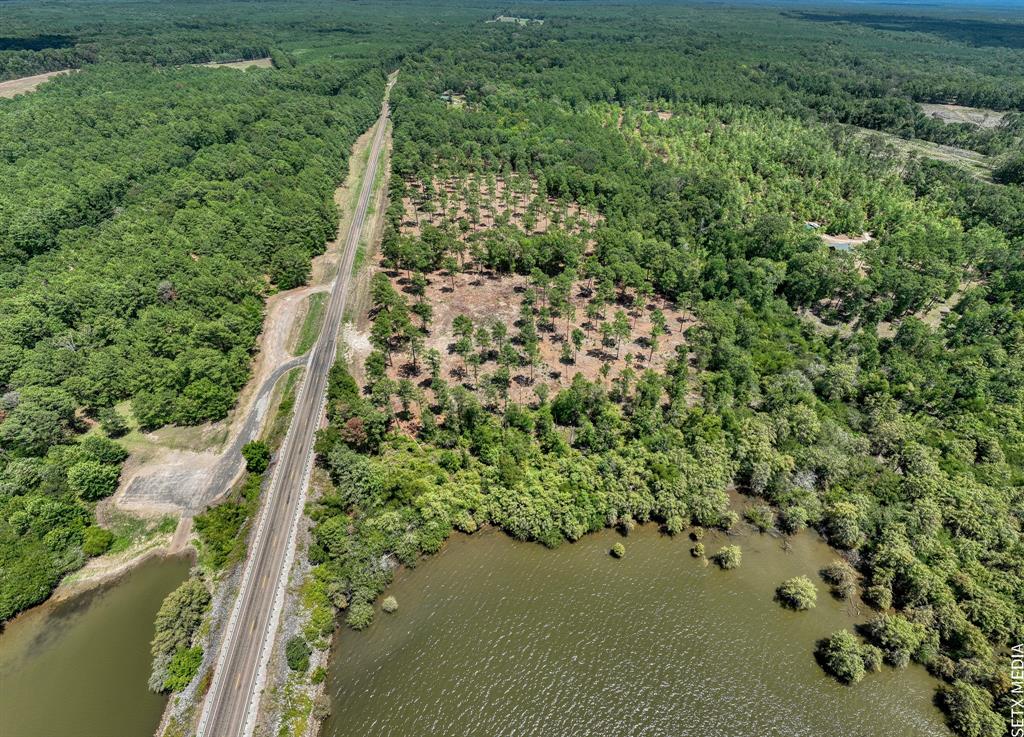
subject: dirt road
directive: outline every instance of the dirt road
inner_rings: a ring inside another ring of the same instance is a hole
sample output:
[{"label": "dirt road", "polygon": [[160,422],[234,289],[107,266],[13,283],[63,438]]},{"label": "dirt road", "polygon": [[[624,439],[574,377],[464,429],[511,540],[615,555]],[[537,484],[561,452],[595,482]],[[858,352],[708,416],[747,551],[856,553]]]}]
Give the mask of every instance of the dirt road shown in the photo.
[{"label": "dirt road", "polygon": [[245,466],[240,451],[245,444],[257,438],[270,403],[271,395],[277,382],[292,369],[305,365],[308,357],[300,356],[280,364],[261,384],[255,401],[230,443],[212,464],[206,462],[173,464],[164,472],[133,477],[117,501],[119,507],[129,511],[163,511],[180,514],[184,517],[190,517],[202,511],[230,488]]}]

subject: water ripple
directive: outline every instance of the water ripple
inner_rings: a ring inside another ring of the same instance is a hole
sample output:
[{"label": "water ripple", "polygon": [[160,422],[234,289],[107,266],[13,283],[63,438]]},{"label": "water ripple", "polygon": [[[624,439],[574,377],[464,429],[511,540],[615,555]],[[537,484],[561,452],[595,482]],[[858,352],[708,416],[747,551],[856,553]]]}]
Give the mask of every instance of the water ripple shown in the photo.
[{"label": "water ripple", "polygon": [[[645,527],[626,539],[627,557],[617,562],[606,554],[616,536],[608,530],[552,552],[490,532],[453,539],[444,553],[399,576],[389,592],[401,602],[396,615],[382,616],[364,633],[345,631],[339,636],[329,683],[334,712],[323,730],[325,737],[886,737],[929,737],[948,734],[930,700],[934,683],[920,668],[871,675],[855,688],[844,688],[822,674],[811,655],[815,640],[852,622],[843,603],[833,601],[821,585],[818,608],[800,615],[783,610],[771,600],[774,587],[787,576],[815,573],[833,554],[810,534],[797,538],[788,554],[770,537],[745,537],[743,566],[726,573],[691,559],[686,541],[666,538]],[[704,542],[713,550],[725,541],[712,536]]]}]

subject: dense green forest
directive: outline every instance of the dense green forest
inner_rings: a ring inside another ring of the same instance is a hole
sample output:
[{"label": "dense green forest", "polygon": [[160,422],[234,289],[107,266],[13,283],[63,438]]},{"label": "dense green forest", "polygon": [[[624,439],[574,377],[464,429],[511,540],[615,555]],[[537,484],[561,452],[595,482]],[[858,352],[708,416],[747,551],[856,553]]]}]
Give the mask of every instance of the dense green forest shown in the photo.
[{"label": "dense green forest", "polygon": [[[47,596],[61,576],[110,544],[93,520],[92,506],[115,489],[124,453],[113,440],[128,425],[194,424],[225,416],[246,378],[267,294],[301,284],[337,219],[331,199],[353,140],[375,117],[387,72],[397,67],[390,202],[370,313],[373,351],[359,367],[335,366],[317,455],[335,485],[312,509],[317,594],[364,628],[395,566],[437,551],[451,532],[494,523],[517,537],[553,546],[600,528],[656,521],[670,534],[741,524],[728,492],[736,487],[750,522],[788,535],[812,527],[843,553],[870,614],[859,632],[837,632],[818,648],[822,666],[851,683],[879,667],[922,663],[944,682],[938,697],[956,733],[977,737],[1002,735],[1012,696],[999,653],[1024,637],[1024,377],[1024,25],[984,11],[696,6],[681,4],[526,3],[505,9],[479,3],[229,4],[161,3],[119,22],[120,3],[4,4],[0,79],[73,66],[84,69],[0,105],[0,621]],[[439,320],[444,288],[461,296],[475,282],[517,295],[509,318]],[[201,522],[204,553],[217,567],[234,558],[248,503],[236,502]],[[898,147],[907,138],[970,149],[992,161],[991,179]],[[176,687],[195,659],[190,636],[161,651],[161,687]],[[943,121],[926,114],[919,103],[987,107],[998,125]],[[269,54],[277,68],[244,72],[179,64]],[[545,21],[524,26],[484,22],[501,12]]]},{"label": "dense green forest", "polygon": [[[334,233],[337,218],[331,198],[354,138],[374,119],[385,80],[380,66],[309,67],[300,72],[249,72],[111,64],[98,66],[55,82],[44,92],[0,103],[5,188],[0,197],[0,383],[4,386],[0,440],[3,450],[3,495],[0,499],[1,619],[45,597],[63,574],[80,566],[89,505],[116,489],[117,466],[105,465],[103,475],[70,444],[82,432],[122,431],[126,420],[114,407],[127,398],[137,424],[150,429],[171,422],[191,424],[224,417],[247,378],[250,356],[262,324],[262,300],[272,289],[293,287],[307,280],[310,259]],[[87,470],[97,480],[86,492],[77,481]],[[38,522],[29,526],[18,522],[26,515]]]}]

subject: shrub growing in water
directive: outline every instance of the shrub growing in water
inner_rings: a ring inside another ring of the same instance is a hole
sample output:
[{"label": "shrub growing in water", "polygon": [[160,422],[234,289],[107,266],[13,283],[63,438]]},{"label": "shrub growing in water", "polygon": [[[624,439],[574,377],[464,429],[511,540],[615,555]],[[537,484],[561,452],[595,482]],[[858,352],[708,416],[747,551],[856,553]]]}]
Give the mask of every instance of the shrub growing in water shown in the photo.
[{"label": "shrub growing in water", "polygon": [[694,557],[703,557],[705,554],[705,549],[704,544],[699,542],[691,548],[691,555]]},{"label": "shrub growing in water", "polygon": [[805,576],[798,576],[784,581],[776,590],[776,598],[782,605],[795,610],[801,611],[813,608],[816,603],[816,589],[812,581]]},{"label": "shrub growing in water", "polygon": [[821,577],[831,585],[831,594],[840,599],[848,599],[856,592],[856,572],[848,563],[840,559],[837,559],[820,571]]},{"label": "shrub growing in water", "polygon": [[876,584],[868,587],[864,592],[863,597],[866,603],[876,609],[883,611],[890,609],[892,606],[892,591],[889,586]]},{"label": "shrub growing in water", "polygon": [[391,613],[395,612],[398,608],[398,602],[394,596],[388,596],[383,599],[381,607],[385,613]]},{"label": "shrub growing in water", "polygon": [[767,505],[758,506],[747,508],[744,513],[744,517],[760,531],[763,533],[770,529],[775,524],[775,517],[774,513]]},{"label": "shrub growing in water", "polygon": [[824,670],[845,684],[857,683],[867,672],[880,672],[883,661],[883,650],[869,643],[862,643],[853,634],[846,630],[840,630],[829,637],[818,642],[815,653],[819,663]]},{"label": "shrub growing in water", "polygon": [[841,630],[818,642],[816,653],[818,659],[823,669],[842,683],[849,684],[858,682],[865,676],[865,668],[859,643],[854,635],[847,630]]},{"label": "shrub growing in water", "polygon": [[943,686],[939,692],[939,703],[947,715],[951,727],[959,734],[971,737],[998,737],[1004,734],[1004,723],[1001,717],[992,710],[993,699],[987,691],[957,679],[951,686]]},{"label": "shrub growing in water", "polygon": [[780,511],[778,518],[780,528],[787,534],[794,534],[805,528],[808,522],[808,513],[803,507],[797,506],[789,506]]},{"label": "shrub growing in water", "polygon": [[907,667],[911,658],[923,663],[929,659],[928,654],[937,649],[929,640],[937,636],[933,633],[929,638],[929,633],[923,625],[908,620],[901,616],[892,616],[884,614],[875,617],[864,625],[864,634],[883,651],[886,661],[896,667]]},{"label": "shrub growing in water", "polygon": [[372,621],[374,614],[373,606],[368,602],[362,600],[358,600],[352,602],[348,609],[348,613],[346,617],[347,624],[353,628],[359,630],[365,629]]},{"label": "shrub growing in water", "polygon": [[713,560],[724,570],[730,570],[736,568],[740,565],[742,556],[741,549],[739,546],[726,546],[721,549],[713,556]]},{"label": "shrub growing in water", "polygon": [[670,515],[665,522],[665,530],[671,535],[677,535],[685,529],[686,521],[681,515]]},{"label": "shrub growing in water", "polygon": [[864,644],[861,648],[861,657],[866,671],[871,672],[880,672],[883,661],[883,652],[877,647],[870,644]]},{"label": "shrub growing in water", "polygon": [[617,559],[621,559],[625,554],[625,546],[621,543],[615,543],[610,550],[610,554]]},{"label": "shrub growing in water", "polygon": [[927,664],[928,671],[935,677],[950,683],[955,679],[956,673],[956,664],[950,657],[940,654],[932,658]]},{"label": "shrub growing in water", "polygon": [[308,669],[311,649],[305,639],[299,635],[295,635],[288,640],[286,644],[286,659],[290,669],[297,672],[304,672]]}]

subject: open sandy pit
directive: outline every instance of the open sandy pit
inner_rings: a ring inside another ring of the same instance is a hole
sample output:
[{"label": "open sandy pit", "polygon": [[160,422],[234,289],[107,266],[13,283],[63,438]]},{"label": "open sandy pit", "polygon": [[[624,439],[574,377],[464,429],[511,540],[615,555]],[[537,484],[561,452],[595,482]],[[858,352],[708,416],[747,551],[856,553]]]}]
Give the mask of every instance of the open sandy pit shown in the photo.
[{"label": "open sandy pit", "polygon": [[206,67],[220,67],[244,70],[254,67],[257,68],[272,68],[272,60],[268,57],[256,59],[232,61],[230,62],[210,62],[198,65]]},{"label": "open sandy pit", "polygon": [[77,70],[71,69],[43,73],[41,74],[0,82],[0,98],[12,98],[17,95],[32,92],[42,84],[53,77],[70,73]]},{"label": "open sandy pit", "polygon": [[1001,125],[1006,113],[992,110],[949,104],[920,103],[921,110],[928,116],[946,123],[964,123],[982,128],[995,128]]}]

